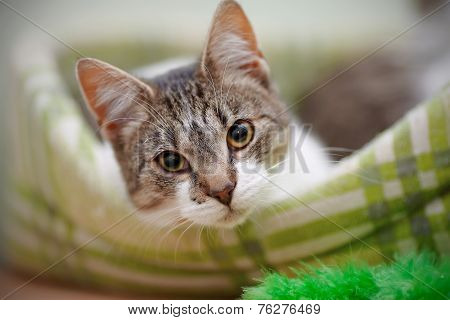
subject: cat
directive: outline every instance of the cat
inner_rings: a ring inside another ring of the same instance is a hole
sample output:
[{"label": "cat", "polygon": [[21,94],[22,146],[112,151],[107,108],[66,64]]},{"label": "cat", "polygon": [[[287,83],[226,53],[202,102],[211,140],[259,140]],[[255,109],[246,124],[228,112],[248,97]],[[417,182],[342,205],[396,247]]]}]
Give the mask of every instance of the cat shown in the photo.
[{"label": "cat", "polygon": [[76,68],[77,78],[85,101],[97,121],[103,136],[111,145],[120,167],[131,200],[142,215],[154,215],[158,223],[188,221],[197,225],[230,228],[245,222],[252,213],[269,204],[303,192],[326,177],[330,168],[330,163],[319,141],[293,119],[280,99],[271,80],[267,63],[258,47],[252,27],[240,5],[234,1],[227,0],[220,3],[214,16],[203,52],[197,62],[179,65],[165,63],[141,70],[139,78],[106,63],[92,58],[79,59]]}]

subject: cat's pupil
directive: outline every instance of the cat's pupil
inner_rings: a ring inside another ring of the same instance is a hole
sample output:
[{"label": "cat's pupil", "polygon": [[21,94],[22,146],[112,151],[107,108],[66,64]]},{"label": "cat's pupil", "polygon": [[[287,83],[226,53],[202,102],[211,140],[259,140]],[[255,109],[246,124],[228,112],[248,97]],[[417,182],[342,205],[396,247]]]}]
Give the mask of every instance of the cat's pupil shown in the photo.
[{"label": "cat's pupil", "polygon": [[234,124],[231,129],[230,132],[231,137],[234,141],[239,142],[243,142],[246,140],[248,133],[248,127],[243,124]]},{"label": "cat's pupil", "polygon": [[239,120],[233,124],[230,128],[227,135],[227,142],[229,147],[236,150],[244,148],[251,141],[253,134],[253,128],[250,122],[243,120]]},{"label": "cat's pupil", "polygon": [[181,163],[181,158],[178,154],[170,152],[165,152],[163,155],[164,165],[168,168],[173,169],[178,169]]},{"label": "cat's pupil", "polygon": [[155,159],[163,169],[169,172],[183,172],[188,168],[188,164],[186,159],[181,155],[176,152],[169,151],[165,151],[165,152],[160,153],[156,159]]}]

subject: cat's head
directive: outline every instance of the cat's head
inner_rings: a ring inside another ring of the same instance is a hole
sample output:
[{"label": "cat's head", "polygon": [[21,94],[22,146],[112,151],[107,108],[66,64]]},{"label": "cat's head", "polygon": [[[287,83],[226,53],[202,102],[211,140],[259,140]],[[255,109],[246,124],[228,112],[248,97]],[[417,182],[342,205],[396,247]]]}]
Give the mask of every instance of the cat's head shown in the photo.
[{"label": "cat's head", "polygon": [[187,220],[198,224],[229,227],[243,222],[253,209],[266,202],[271,189],[266,177],[268,168],[283,157],[286,151],[286,139],[279,138],[285,134],[288,122],[284,109],[272,87],[267,64],[258,48],[255,36],[247,18],[239,5],[233,1],[223,1],[217,10],[200,60],[197,64],[173,71],[149,81],[140,80],[106,63],[93,59],[83,59],[78,62],[77,73],[81,89],[88,105],[95,115],[104,137],[111,142],[123,173],[131,199],[137,207],[148,214],[161,208],[178,208],[167,215],[179,220]]}]

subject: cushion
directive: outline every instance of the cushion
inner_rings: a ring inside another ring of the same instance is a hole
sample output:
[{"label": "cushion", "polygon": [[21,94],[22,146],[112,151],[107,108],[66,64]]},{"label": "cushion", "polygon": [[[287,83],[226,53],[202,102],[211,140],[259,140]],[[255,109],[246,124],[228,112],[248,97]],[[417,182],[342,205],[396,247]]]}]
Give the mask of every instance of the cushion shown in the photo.
[{"label": "cushion", "polygon": [[[267,207],[242,226],[231,230],[182,226],[174,229],[161,229],[145,222],[145,218],[137,213],[130,203],[115,158],[87,122],[69,85],[58,65],[60,57],[53,50],[42,50],[26,61],[19,61],[14,71],[17,91],[13,103],[11,156],[14,164],[9,171],[9,208],[3,225],[7,260],[16,268],[33,275],[46,270],[42,276],[95,287],[133,293],[194,297],[234,297],[239,295],[242,287],[250,284],[266,269],[287,272],[300,261],[313,263],[318,259],[325,263],[340,263],[354,257],[373,263],[390,260],[396,252],[407,252],[426,248],[439,254],[450,254],[449,222],[450,199],[450,89],[446,88],[431,100],[419,105],[362,149],[340,162],[326,181],[309,192]],[[72,58],[68,70],[73,70],[74,62]]]}]

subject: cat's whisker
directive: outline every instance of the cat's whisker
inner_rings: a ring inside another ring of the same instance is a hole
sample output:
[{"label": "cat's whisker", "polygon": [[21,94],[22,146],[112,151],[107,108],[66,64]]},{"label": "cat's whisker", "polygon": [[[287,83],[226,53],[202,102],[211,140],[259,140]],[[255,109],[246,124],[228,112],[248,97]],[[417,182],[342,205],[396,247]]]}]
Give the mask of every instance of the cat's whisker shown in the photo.
[{"label": "cat's whisker", "polygon": [[[153,219],[148,219],[147,218],[146,223],[155,226],[154,221],[155,223],[157,221],[156,226],[160,226],[161,230],[171,225],[171,223],[179,217],[177,214],[173,214],[174,212],[184,208],[188,206],[186,205],[181,205],[176,207],[175,207],[162,213],[159,212],[154,215]],[[164,220],[169,215],[173,215],[173,219],[168,219],[163,223],[161,223],[161,220]]]},{"label": "cat's whisker", "polygon": [[368,182],[376,184],[382,184],[383,182],[379,180],[374,179],[370,177],[368,177],[364,175],[353,172],[348,172],[348,174],[350,174],[360,178]]},{"label": "cat's whisker", "polygon": [[322,147],[324,148],[319,148],[323,151],[333,151],[338,152],[351,153],[359,150],[355,149],[353,149],[342,147]]},{"label": "cat's whisker", "polygon": [[[159,125],[162,125],[161,129],[165,127],[170,129],[169,125],[158,111],[154,109],[154,107],[146,101],[142,99],[137,99],[125,93],[110,88],[109,91],[117,93],[129,99],[134,102],[151,116],[155,118]],[[152,111],[158,115],[160,119],[157,119],[153,113],[152,114],[149,108],[148,108],[149,106],[152,110]]]},{"label": "cat's whisker", "polygon": [[322,152],[328,155],[344,156],[348,157],[347,156],[351,155],[351,153],[342,152],[336,151],[332,151],[322,150]]},{"label": "cat's whisker", "polygon": [[[152,232],[149,232],[143,240],[142,238],[142,242],[148,244],[143,247],[144,251],[148,251],[150,245],[155,237],[161,232],[167,228],[172,226],[175,221],[180,218],[176,215],[169,219],[165,218],[171,215],[175,211],[181,209],[187,205],[180,205],[165,211],[161,213],[155,213],[152,217],[144,219],[146,225],[151,225],[153,228]],[[166,223],[161,224],[161,219],[167,219]],[[154,224],[155,221],[158,224]]]},{"label": "cat's whisker", "polygon": [[[262,197],[261,197],[256,200],[262,203],[261,209],[265,210],[269,210],[274,213],[274,217],[275,215],[280,226],[282,221],[280,217],[282,212],[284,212],[284,209],[280,205],[275,202],[272,202]],[[256,220],[256,216],[252,217]]]},{"label": "cat's whisker", "polygon": [[284,221],[283,220],[281,214],[282,213],[284,213],[284,208],[279,205],[275,204],[277,203],[272,203],[271,205],[270,203],[268,209],[272,211],[271,212],[276,218],[278,225],[278,226],[282,226]]},{"label": "cat's whisker", "polygon": [[272,179],[284,174],[286,173],[284,172],[280,172],[276,173],[270,174],[267,176],[270,177]]},{"label": "cat's whisker", "polygon": [[185,228],[185,229],[178,238],[176,242],[175,249],[174,257],[175,263],[177,260],[177,254],[180,242],[185,233],[194,225],[195,225],[195,222],[192,222],[189,226]]},{"label": "cat's whisker", "polygon": [[[130,224],[129,220],[127,220],[129,224],[126,224],[126,227],[119,228],[117,232],[122,235],[120,237],[127,240],[126,233],[127,235],[126,231],[132,229],[140,228],[140,229],[145,227],[144,225],[140,223],[139,224],[137,220],[131,220],[131,222],[136,222]],[[112,247],[111,245],[111,250],[117,250],[121,251],[127,242],[128,241],[121,241],[120,244],[122,245],[118,246],[116,241]],[[142,207],[135,208],[132,212],[133,214],[137,214],[144,206],[140,206]],[[123,221],[119,224],[122,225],[127,222]],[[121,234],[125,233],[124,235]]]},{"label": "cat's whisker", "polygon": [[[153,243],[154,239],[159,235],[159,233],[174,225],[174,223],[178,220],[178,216],[170,217],[164,217],[167,215],[159,215],[160,217],[165,219],[166,221],[161,224],[158,220],[158,224],[152,224],[153,229],[146,236],[143,240],[143,242],[145,242],[149,244]],[[145,246],[146,250],[150,247],[146,246]],[[157,220],[156,218],[155,221]]]},{"label": "cat's whisker", "polygon": [[221,98],[220,107],[223,108],[224,106],[223,86],[226,72],[227,72],[228,65],[230,57],[228,57],[227,60],[222,77],[220,89],[220,94]]},{"label": "cat's whisker", "polygon": [[279,165],[283,164],[289,160],[289,158],[287,158],[281,161],[266,169],[264,170],[268,171],[272,170],[278,166],[281,166]]},{"label": "cat's whisker", "polygon": [[350,155],[345,155],[337,153],[329,152],[325,152],[325,154],[329,156],[333,156],[341,158],[340,160],[332,160],[330,161],[335,161],[337,163],[341,162],[344,158],[348,157]]},{"label": "cat's whisker", "polygon": [[243,234],[242,230],[242,226],[240,225],[239,225],[238,226],[237,225],[235,229],[239,234],[240,235],[242,236]]},{"label": "cat's whisker", "polygon": [[198,249],[201,257],[202,256],[203,258],[202,242],[202,233],[204,229],[204,225],[201,225],[200,229],[199,227],[198,238]]},{"label": "cat's whisker", "polygon": [[[131,244],[134,246],[138,243],[146,243],[145,240],[148,237],[146,233],[149,229],[147,224],[138,222],[126,229],[122,231],[122,236],[124,240],[119,250],[123,250],[124,247],[126,247],[126,244]],[[146,246],[142,247],[138,245],[138,251],[134,252],[137,257],[144,255],[147,251],[148,247]]]},{"label": "cat's whisker", "polygon": [[[369,176],[371,172],[366,169],[367,168],[358,167],[357,169],[359,172],[366,173],[367,173]],[[342,160],[329,160],[330,163],[338,164],[342,162]],[[349,174],[352,174],[350,171]],[[380,182],[381,184],[381,181]]]},{"label": "cat's whisker", "polygon": [[218,109],[218,105],[219,107],[217,92],[212,75],[208,68],[206,64],[203,64],[203,66],[207,72],[209,76],[210,84],[213,87],[213,91],[215,96],[216,108],[216,112]]},{"label": "cat's whisker", "polygon": [[211,228],[208,224],[206,227],[206,233],[208,242],[211,242],[212,238],[211,233]]},{"label": "cat's whisker", "polygon": [[225,97],[225,102],[226,100],[227,102],[229,95],[231,89],[235,83],[236,78],[237,77],[233,76],[231,83],[228,88],[227,93]]},{"label": "cat's whisker", "polygon": [[225,237],[225,229],[222,228],[221,231],[222,234],[221,235],[222,239],[226,238]]},{"label": "cat's whisker", "polygon": [[[123,120],[132,120],[136,121],[143,122],[150,124],[154,126],[156,124],[144,119],[132,117],[121,117],[119,118],[111,119],[103,122],[96,130],[96,132],[98,132],[106,126],[116,121]],[[158,120],[158,124],[163,125],[162,127],[155,126],[158,127],[159,129],[163,129],[164,128],[164,124],[161,124]],[[170,129],[170,128],[167,123],[166,127]]]},{"label": "cat's whisker", "polygon": [[186,224],[190,222],[189,220],[178,219],[174,226],[168,230],[167,231],[160,239],[156,248],[156,253],[159,260],[159,254],[161,247],[162,244],[167,237],[176,229],[181,227]]},{"label": "cat's whisker", "polygon": [[249,219],[250,220],[251,220],[254,225],[258,227],[262,232],[264,229],[260,223],[259,223],[255,217],[252,217],[250,214]]},{"label": "cat's whisker", "polygon": [[[157,121],[158,124],[161,125],[160,129],[166,128],[173,131],[171,127],[164,117],[158,112],[152,104],[145,100],[141,99],[135,100],[137,99],[128,96],[132,101],[137,103],[138,105],[139,106],[143,108],[145,112],[146,112]],[[155,112],[156,114],[159,118],[155,117]],[[150,108],[152,109],[150,111],[149,107]]]},{"label": "cat's whisker", "polygon": [[[382,181],[374,179],[370,177],[368,177],[363,174],[359,174],[355,172],[347,172],[344,174],[348,174],[353,175],[362,179],[368,182],[372,183],[381,184],[382,182]],[[357,171],[370,175],[370,171],[367,170],[363,168],[360,167],[356,169],[359,170]],[[332,163],[336,163],[337,164],[341,162],[337,160],[336,160],[328,160]]]},{"label": "cat's whisker", "polygon": [[112,246],[108,255],[112,255],[114,251],[115,252],[123,252],[127,251],[123,248],[125,248],[127,244],[129,244],[130,240],[128,231],[130,230],[134,232],[137,230],[142,231],[140,230],[146,227],[141,224],[137,223],[133,223],[133,224],[128,225],[120,230],[117,235],[119,237],[124,240],[119,242],[115,242],[113,246]]},{"label": "cat's whisker", "polygon": [[116,118],[109,120],[108,120],[104,122],[98,127],[96,132],[98,132],[106,126],[117,121],[124,120],[132,120],[149,123],[149,124],[153,124],[152,123],[146,120],[144,120],[139,118],[129,117],[119,117],[121,118]]}]

